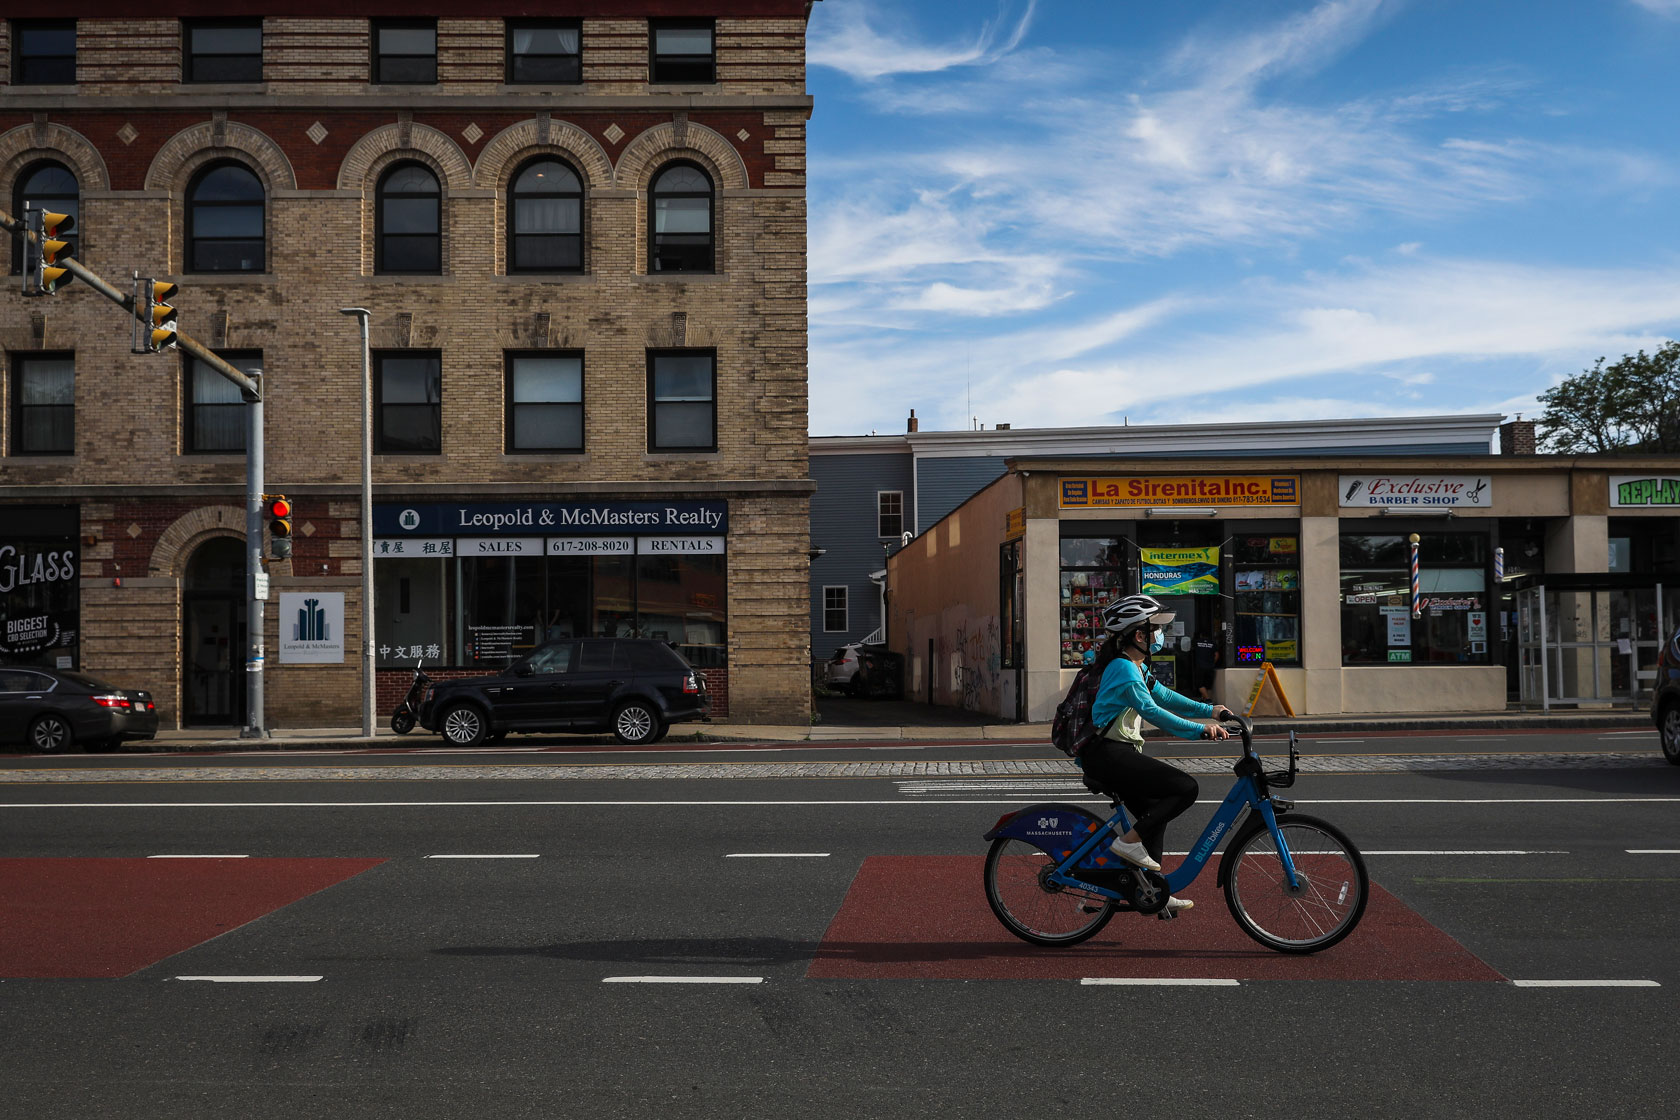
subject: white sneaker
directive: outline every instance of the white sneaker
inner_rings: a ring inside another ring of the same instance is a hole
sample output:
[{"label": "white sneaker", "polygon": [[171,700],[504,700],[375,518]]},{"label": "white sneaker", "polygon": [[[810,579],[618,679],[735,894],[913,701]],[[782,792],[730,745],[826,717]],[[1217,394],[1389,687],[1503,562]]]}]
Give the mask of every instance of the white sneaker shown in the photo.
[{"label": "white sneaker", "polygon": [[1157,872],[1161,870],[1161,865],[1151,857],[1142,842],[1127,842],[1117,837],[1110,845],[1110,850],[1118,857],[1130,863]]},{"label": "white sneaker", "polygon": [[1169,897],[1167,904],[1157,915],[1160,920],[1167,920],[1177,916],[1180,912],[1188,910],[1194,907],[1194,900]]}]

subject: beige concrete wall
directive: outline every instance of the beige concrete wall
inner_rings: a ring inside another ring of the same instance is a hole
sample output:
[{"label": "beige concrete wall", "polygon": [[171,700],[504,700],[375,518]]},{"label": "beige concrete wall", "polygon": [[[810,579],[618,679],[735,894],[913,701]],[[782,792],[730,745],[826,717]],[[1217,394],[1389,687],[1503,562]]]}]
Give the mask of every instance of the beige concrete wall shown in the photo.
[{"label": "beige concrete wall", "polygon": [[906,691],[909,698],[928,701],[929,647],[931,641],[932,703],[1015,719],[1015,670],[1002,668],[999,549],[1004,540],[1006,512],[1021,505],[1020,477],[1007,474],[971,498],[888,560],[888,629],[890,647],[906,655]]},{"label": "beige concrete wall", "polygon": [[1443,666],[1416,665],[1389,667],[1347,667],[1342,669],[1342,713],[1380,713],[1504,711],[1507,701],[1507,679],[1505,666]]}]

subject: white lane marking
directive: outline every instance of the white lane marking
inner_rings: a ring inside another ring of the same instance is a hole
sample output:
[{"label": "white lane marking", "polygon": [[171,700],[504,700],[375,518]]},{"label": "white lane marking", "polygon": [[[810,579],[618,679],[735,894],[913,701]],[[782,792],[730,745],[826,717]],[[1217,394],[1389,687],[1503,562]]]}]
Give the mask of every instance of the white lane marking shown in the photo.
[{"label": "white lane marking", "polygon": [[247,859],[249,855],[239,854],[154,854],[145,857],[149,859]]},{"label": "white lane marking", "polygon": [[1361,744],[1367,741],[1365,739],[1343,738],[1312,738],[1310,741],[1315,744]]},{"label": "white lane marking", "polygon": [[177,981],[199,981],[217,983],[300,983],[319,982],[325,978],[320,975],[297,975],[293,976],[279,975],[188,975],[173,977]]},{"label": "white lane marking", "polygon": [[1459,742],[1472,742],[1479,743],[1508,741],[1506,737],[1496,737],[1478,736],[1467,738],[1459,738],[1454,741]]},{"label": "white lane marking", "polygon": [[[323,808],[327,809],[437,807],[685,807],[920,806],[932,808],[973,805],[1023,807],[1020,798],[952,799],[919,801],[899,797],[884,799],[799,799],[795,800],[693,799],[662,800],[642,799],[394,801],[52,802],[30,803],[0,803],[0,809],[63,809],[276,808]],[[1329,805],[1595,805],[1680,803],[1680,797],[1621,797],[1613,798],[1529,798],[1293,799],[1298,807]],[[1108,805],[1107,799],[1084,798],[1070,799],[1075,804]]]},{"label": "white lane marking", "polygon": [[1602,733],[1598,738],[1606,738],[1624,736],[1649,736],[1657,734],[1655,728],[1654,729],[1619,731]]},{"label": "white lane marking", "polygon": [[1564,979],[1531,979],[1529,980],[1510,980],[1511,985],[1519,987],[1546,988],[1615,987],[1661,987],[1658,982],[1651,980],[1614,980]]},{"label": "white lane marking", "polygon": [[1081,986],[1218,986],[1222,987],[1239,986],[1239,980],[1227,978],[1108,977],[1087,977],[1080,980]]},{"label": "white lane marking", "polygon": [[538,854],[434,854],[423,857],[427,859],[446,859],[463,860],[486,859],[535,859],[540,858]]},{"label": "white lane marking", "polygon": [[1367,856],[1514,856],[1571,854],[1565,850],[1383,850],[1365,851],[1360,854]]},{"label": "white lane marking", "polygon": [[602,983],[676,984],[759,984],[764,982],[764,976],[695,976],[675,975],[661,976],[611,976],[603,978]]},{"label": "white lane marking", "polygon": [[831,853],[823,852],[813,852],[809,853],[727,853],[724,858],[828,858]]},{"label": "white lane marking", "polygon": [[1629,854],[1655,854],[1680,855],[1680,849],[1628,849],[1624,850]]}]

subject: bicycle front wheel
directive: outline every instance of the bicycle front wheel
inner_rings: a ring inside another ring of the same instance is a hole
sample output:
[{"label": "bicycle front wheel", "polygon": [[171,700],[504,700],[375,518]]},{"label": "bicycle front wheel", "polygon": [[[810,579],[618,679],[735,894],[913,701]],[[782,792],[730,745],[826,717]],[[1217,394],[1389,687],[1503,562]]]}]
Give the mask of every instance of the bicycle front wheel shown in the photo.
[{"label": "bicycle front wheel", "polygon": [[1238,840],[1224,885],[1227,904],[1238,925],[1254,940],[1276,951],[1298,954],[1313,953],[1338,943],[1354,929],[1365,911],[1369,892],[1368,874],[1358,850],[1336,827],[1315,818],[1291,814],[1277,821],[1297,874],[1297,886],[1290,888],[1272,832],[1264,827]]},{"label": "bicycle front wheel", "polygon": [[1109,900],[1095,893],[1050,883],[1048,877],[1057,862],[1042,850],[1016,838],[1001,837],[993,841],[985,865],[984,877],[987,900],[997,918],[1012,934],[1032,944],[1044,946],[1066,946],[1081,943],[1103,929],[1115,911]]}]

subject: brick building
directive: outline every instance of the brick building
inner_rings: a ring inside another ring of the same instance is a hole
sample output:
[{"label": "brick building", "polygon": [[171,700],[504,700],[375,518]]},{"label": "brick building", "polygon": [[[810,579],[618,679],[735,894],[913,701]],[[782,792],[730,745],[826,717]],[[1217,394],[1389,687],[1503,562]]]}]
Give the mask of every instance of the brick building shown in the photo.
[{"label": "brick building", "polygon": [[[263,378],[267,488],[296,505],[294,556],[270,564],[265,712],[271,726],[348,725],[359,714],[361,340],[347,307],[369,308],[374,412],[375,627],[383,714],[413,662],[481,673],[549,636],[638,633],[672,640],[698,665],[731,719],[807,719],[808,509],[804,35],[810,0],[363,3],[354,19],[322,0],[276,0],[261,17],[229,18],[210,0],[178,0],[167,17],[107,2],[65,1],[50,19],[0,20],[0,205],[20,218],[25,201],[73,214],[76,259],[123,288],[134,270],[178,283],[179,329]],[[181,354],[135,355],[123,312],[83,284],[34,300],[19,298],[17,249],[9,246],[14,288],[0,302],[0,613],[33,620],[0,643],[0,661],[73,666],[156,694],[165,724],[239,724],[244,717],[244,416],[236,389]],[[279,597],[301,592],[342,611],[342,661],[288,658]]]}]

